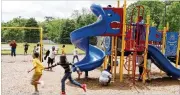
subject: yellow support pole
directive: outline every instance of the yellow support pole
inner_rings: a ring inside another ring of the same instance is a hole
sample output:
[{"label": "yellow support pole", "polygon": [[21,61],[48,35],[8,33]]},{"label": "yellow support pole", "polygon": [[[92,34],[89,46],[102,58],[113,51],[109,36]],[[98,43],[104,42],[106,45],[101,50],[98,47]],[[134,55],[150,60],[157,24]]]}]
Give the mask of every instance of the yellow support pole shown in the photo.
[{"label": "yellow support pole", "polygon": [[169,23],[167,21],[166,28],[168,32],[169,30]]},{"label": "yellow support pole", "polygon": [[103,70],[107,68],[106,65],[107,67],[108,57],[109,56],[105,56],[105,59],[103,65]]},{"label": "yellow support pole", "polygon": [[109,56],[106,56],[105,68],[107,68],[107,64],[109,61]]},{"label": "yellow support pole", "polygon": [[114,73],[112,72],[113,70],[113,65],[114,53],[114,37],[112,37],[112,39],[111,46],[112,44],[111,49],[111,70],[112,68],[111,73]]},{"label": "yellow support pole", "polygon": [[146,71],[145,73],[146,70],[147,60],[148,46],[149,30],[149,28],[150,16],[148,14],[147,18],[146,29],[146,37],[145,46],[144,59],[144,68],[143,79],[143,83],[145,83],[146,77]]},{"label": "yellow support pole", "polygon": [[103,71],[105,69],[105,65],[106,59],[107,56],[106,55],[103,63]]},{"label": "yellow support pole", "polygon": [[[115,45],[114,43],[115,47],[115,51],[114,49],[115,54],[115,58],[114,69],[114,75],[113,79],[114,77],[113,81],[116,77],[116,68],[117,56],[117,43],[118,37],[116,35],[115,40]],[[119,0],[117,0],[117,7],[119,8],[120,3]]]},{"label": "yellow support pole", "polygon": [[[167,28],[165,26],[163,32],[162,47],[162,54],[165,54],[165,45],[166,33]],[[162,71],[160,69],[160,74],[162,74]]]},{"label": "yellow support pole", "polygon": [[120,6],[120,2],[121,1],[117,0],[117,5],[118,9]]},{"label": "yellow support pole", "polygon": [[40,48],[41,46],[40,51],[41,57],[40,55],[40,60],[42,63],[43,54],[42,49],[43,51],[43,41],[42,43],[43,37],[43,29],[44,28],[40,27]]},{"label": "yellow support pole", "polygon": [[116,76],[116,68],[117,56],[117,39],[118,37],[116,35],[115,40],[115,56],[114,69],[114,79]]},{"label": "yellow support pole", "polygon": [[179,31],[179,35],[178,38],[179,36],[178,41],[178,46],[177,51],[176,54],[177,52],[176,61],[176,67],[178,67],[179,60],[179,56],[180,46],[180,33]]},{"label": "yellow support pole", "polygon": [[123,70],[124,60],[124,56],[125,42],[125,34],[126,28],[125,30],[126,26],[126,0],[124,0],[123,13],[123,25],[122,38],[122,45],[121,52],[120,65],[119,64],[120,68],[120,73],[119,71],[120,77],[120,82],[124,81],[123,80]]},{"label": "yellow support pole", "polygon": [[2,27],[2,29],[41,29],[38,27]]},{"label": "yellow support pole", "polygon": [[[106,67],[107,57],[106,55],[103,63],[103,71]],[[103,50],[106,51],[106,48]]]}]

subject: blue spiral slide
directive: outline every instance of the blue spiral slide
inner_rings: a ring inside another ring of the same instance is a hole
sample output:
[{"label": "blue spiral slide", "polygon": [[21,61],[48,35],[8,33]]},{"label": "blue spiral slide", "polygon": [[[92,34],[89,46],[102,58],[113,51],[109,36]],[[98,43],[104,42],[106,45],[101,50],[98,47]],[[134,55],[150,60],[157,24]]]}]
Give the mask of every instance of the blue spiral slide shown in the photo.
[{"label": "blue spiral slide", "polygon": [[178,69],[172,65],[170,61],[159,51],[160,50],[155,47],[151,45],[148,46],[148,51],[150,55],[153,59],[154,61],[155,59],[155,65],[162,70],[168,74],[166,75],[172,76],[174,78],[180,78],[180,69]]},{"label": "blue spiral slide", "polygon": [[[98,5],[93,4],[90,8],[91,8],[92,12],[98,17],[99,17],[99,20],[96,22],[87,26],[81,28],[73,31],[70,35],[71,41],[73,44],[82,50],[85,51],[86,55],[82,60],[74,64],[82,71],[90,71],[96,69],[96,68],[101,66],[104,60],[105,56],[105,55],[104,51],[101,50],[95,46],[89,44],[89,37],[94,36],[99,36],[103,35],[106,31],[106,25],[105,14],[102,8]],[[76,71],[75,67],[73,71]]]}]

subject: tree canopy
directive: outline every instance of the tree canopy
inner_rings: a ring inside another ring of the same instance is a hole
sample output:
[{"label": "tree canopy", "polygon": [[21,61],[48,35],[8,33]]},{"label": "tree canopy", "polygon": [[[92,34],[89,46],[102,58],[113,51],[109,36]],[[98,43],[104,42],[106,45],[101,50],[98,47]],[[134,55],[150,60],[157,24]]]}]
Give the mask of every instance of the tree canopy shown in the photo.
[{"label": "tree canopy", "polygon": [[[150,20],[152,25],[153,22],[157,25],[158,29],[162,30],[164,26],[164,20],[165,18],[166,22],[169,22],[170,27],[170,31],[179,31],[180,27],[177,26],[180,26],[179,21],[180,21],[179,16],[180,18],[180,2],[172,1],[167,2],[157,1],[139,1],[137,2],[136,2],[128,6],[127,11],[127,19],[128,23],[132,14],[132,9],[135,7],[140,5],[144,7],[144,20],[146,20],[146,16],[149,15],[150,15]],[[134,20],[136,16],[137,18],[137,10],[135,10],[133,18]],[[166,17],[165,14],[165,6],[166,8]]]},{"label": "tree canopy", "polygon": [[[66,44],[70,44],[70,33],[76,29],[90,24],[95,22],[97,18],[92,13],[89,9],[82,8],[82,10],[74,10],[74,11],[69,18],[59,18],[47,16],[44,17],[44,21],[38,22],[33,18],[26,19],[21,17],[21,16],[14,18],[11,20],[7,22],[2,22],[2,26],[18,26],[35,27],[39,27],[39,26],[43,27],[43,39],[48,39],[53,41],[57,43]],[[164,20],[165,6],[165,2],[159,1],[138,1],[134,3],[133,3],[127,7],[127,23],[130,23],[130,19],[132,14],[132,9],[137,6],[139,5],[144,6],[144,20],[146,20],[146,16],[150,14],[150,20],[152,25],[153,21],[158,27],[158,29],[162,30],[164,26]],[[33,30],[7,29],[3,29],[1,33],[2,37],[2,41],[15,40],[18,42],[29,42],[33,43],[39,41],[39,30]],[[171,1],[166,7],[167,11],[166,12],[166,22],[169,22],[170,27],[170,31],[180,31],[180,2],[175,2]],[[133,22],[134,22],[137,15],[137,10],[135,10],[133,15]],[[92,37],[91,36],[91,40],[89,41],[93,43],[96,42],[96,38]]]}]

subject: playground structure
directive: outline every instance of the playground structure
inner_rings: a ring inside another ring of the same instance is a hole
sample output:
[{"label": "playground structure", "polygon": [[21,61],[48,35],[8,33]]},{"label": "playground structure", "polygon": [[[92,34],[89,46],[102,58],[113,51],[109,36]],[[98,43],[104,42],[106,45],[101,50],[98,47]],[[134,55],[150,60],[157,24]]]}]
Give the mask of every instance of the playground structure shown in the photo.
[{"label": "playground structure", "polygon": [[[43,28],[41,27],[1,27],[1,29],[32,29],[39,30],[40,34],[40,47],[44,46],[43,45],[42,38],[43,40]],[[42,54],[43,56],[42,52],[42,48],[40,48],[40,58],[42,62]],[[11,49],[7,47],[4,48],[8,48],[5,50],[7,50]]]},{"label": "playground structure", "polygon": [[[144,17],[144,6],[137,6],[138,12],[137,18],[133,24],[134,8],[132,12],[130,24],[126,24],[126,0],[124,2],[123,8],[119,8],[119,0],[118,1],[118,7],[116,8],[113,7],[103,8],[99,5],[93,4],[90,7],[92,11],[98,18],[97,22],[73,31],[70,36],[71,38],[71,42],[76,46],[84,51],[85,51],[86,55],[83,60],[82,60],[74,64],[79,67],[81,71],[87,72],[95,69],[103,64],[103,68],[107,67],[109,56],[111,59],[110,65],[112,66],[113,82],[116,77],[116,69],[117,53],[117,49],[121,48],[120,55],[119,71],[120,79],[119,77],[121,83],[123,80],[123,67],[127,65],[123,63],[128,63],[128,69],[127,67],[128,74],[132,73],[132,78],[134,85],[136,78],[136,64],[138,56],[144,57],[144,64],[143,81],[145,84],[146,76],[146,72],[147,56],[148,54],[152,57],[155,62],[155,65],[169,76],[176,78],[180,78],[180,70],[176,68],[178,66],[180,46],[180,37],[177,32],[167,32],[168,30],[169,26],[165,27],[164,28],[163,32],[158,32],[156,27],[150,27],[150,16],[147,16],[146,20],[146,24],[140,22],[144,19],[141,18]],[[95,46],[89,44],[89,36],[106,36],[104,40],[105,52]],[[174,58],[172,59],[176,59],[176,67],[175,68],[167,58],[169,56]],[[174,34],[174,36],[170,36],[170,42],[169,39],[169,35]],[[120,45],[122,47],[116,47]],[[124,60],[126,56],[127,60]],[[73,71],[76,71],[75,67]],[[168,33],[166,37],[166,32]],[[132,69],[129,67],[132,66]],[[144,56],[141,55],[144,54]]]},{"label": "playground structure", "polygon": [[[119,8],[120,2],[118,1],[117,8],[111,7],[106,7],[102,8],[100,5],[92,4],[91,9],[94,14],[98,17],[98,21],[90,25],[81,28],[76,30],[71,33],[71,42],[76,46],[81,49],[85,51],[86,55],[84,59],[74,64],[79,67],[81,71],[87,72],[95,69],[103,64],[103,69],[107,68],[108,60],[111,60],[110,65],[111,63],[112,68],[111,72],[113,73],[113,82],[116,77],[117,66],[116,61],[117,63],[117,56],[120,56],[119,70],[119,77],[121,83],[123,80],[123,66],[128,72],[128,74],[132,74],[133,83],[135,83],[136,77],[136,64],[138,56],[142,57],[143,52],[144,54],[144,66],[143,81],[144,83],[146,78],[146,74],[147,52],[151,55],[155,61],[155,64],[168,75],[176,78],[180,78],[180,70],[176,69],[172,64],[171,66],[170,60],[176,63],[176,67],[178,67],[179,60],[180,42],[180,37],[178,32],[168,32],[168,25],[164,28],[163,32],[158,32],[156,27],[150,27],[150,18],[148,15],[146,19],[146,23],[138,23],[141,21],[141,17],[144,17],[144,10],[143,6],[137,6],[138,14],[135,21],[133,19],[135,7],[132,11],[131,19],[130,24],[126,24],[126,0],[124,2],[123,8]],[[89,39],[87,39],[91,36],[105,36],[104,42],[105,52],[95,46],[89,44]],[[2,29],[36,29],[40,30],[40,44],[42,48],[43,43],[42,41],[43,31],[43,27],[2,27]],[[41,48],[41,55],[43,55],[42,50]],[[76,71],[75,67],[73,71]],[[41,59],[42,61],[42,56]]]}]

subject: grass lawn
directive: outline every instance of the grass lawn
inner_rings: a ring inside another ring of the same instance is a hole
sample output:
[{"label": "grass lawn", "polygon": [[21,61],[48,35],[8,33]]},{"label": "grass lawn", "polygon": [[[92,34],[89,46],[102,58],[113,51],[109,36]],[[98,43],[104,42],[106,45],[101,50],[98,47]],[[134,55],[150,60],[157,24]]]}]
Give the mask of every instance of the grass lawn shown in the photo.
[{"label": "grass lawn", "polygon": [[[17,43],[16,53],[19,54],[24,54],[24,43]],[[67,54],[72,54],[73,52],[74,46],[71,44],[66,44],[66,46],[65,50]],[[36,46],[36,44],[34,43],[29,43],[29,45],[30,45],[28,50],[28,54],[32,54],[34,46]],[[1,53],[4,54],[10,54],[10,51],[5,51],[1,50]],[[62,44],[60,44],[58,45],[59,49],[58,54],[62,53],[61,52],[61,50]],[[1,47],[5,46],[5,47],[9,45],[7,44],[1,44]],[[79,52],[80,54],[85,53],[83,51],[79,49]],[[49,44],[44,44],[44,46],[49,46],[47,45],[52,46],[54,45]],[[57,46],[56,44],[55,46]],[[45,53],[44,51],[43,53]]]}]

